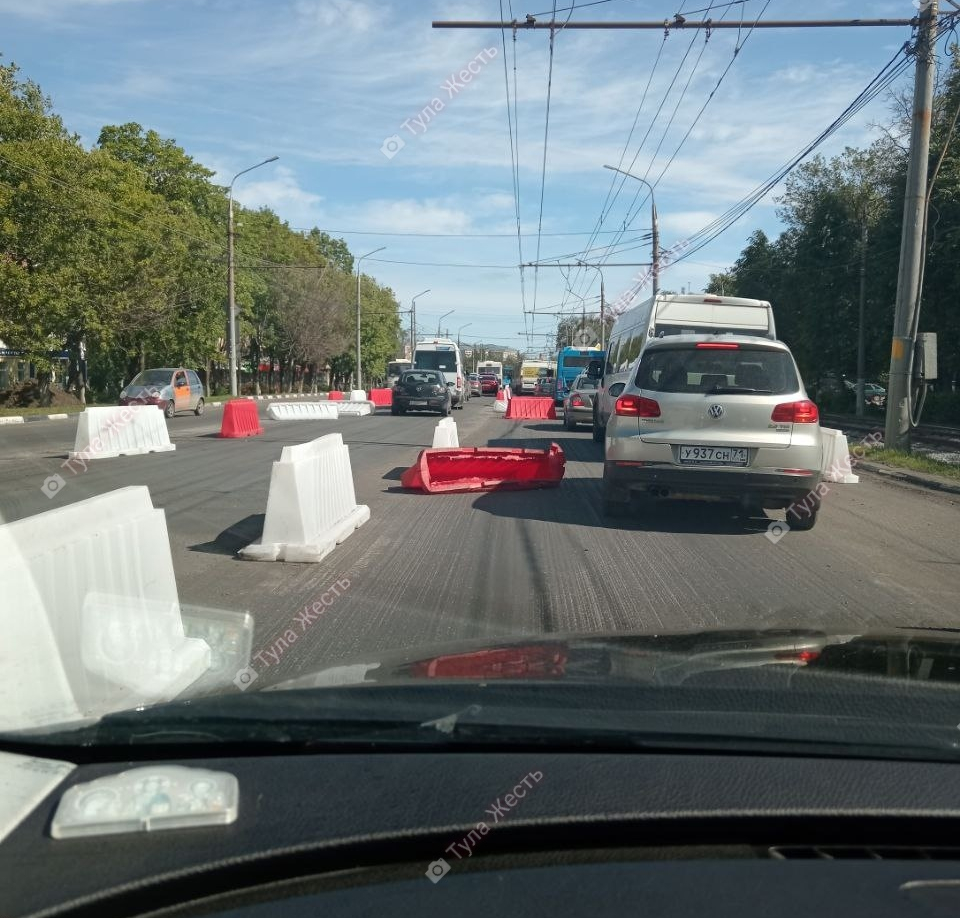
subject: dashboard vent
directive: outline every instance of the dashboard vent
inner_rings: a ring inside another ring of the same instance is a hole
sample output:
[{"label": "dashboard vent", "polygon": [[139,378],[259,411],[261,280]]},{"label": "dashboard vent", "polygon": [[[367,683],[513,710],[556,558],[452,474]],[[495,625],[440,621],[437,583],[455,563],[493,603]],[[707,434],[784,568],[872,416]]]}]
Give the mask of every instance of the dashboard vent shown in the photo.
[{"label": "dashboard vent", "polygon": [[847,846],[830,845],[826,846],[799,845],[795,846],[773,846],[768,849],[768,853],[771,858],[781,860],[808,860],[812,859],[833,860],[880,860],[884,859],[901,860],[960,860],[960,848],[950,847]]}]

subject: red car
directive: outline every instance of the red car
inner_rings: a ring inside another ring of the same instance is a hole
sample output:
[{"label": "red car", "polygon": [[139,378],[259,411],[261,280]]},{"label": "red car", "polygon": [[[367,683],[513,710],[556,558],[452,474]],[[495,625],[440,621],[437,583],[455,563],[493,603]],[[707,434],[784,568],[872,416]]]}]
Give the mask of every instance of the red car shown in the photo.
[{"label": "red car", "polygon": [[482,394],[497,394],[499,387],[499,383],[497,377],[493,375],[481,375],[480,380]]}]

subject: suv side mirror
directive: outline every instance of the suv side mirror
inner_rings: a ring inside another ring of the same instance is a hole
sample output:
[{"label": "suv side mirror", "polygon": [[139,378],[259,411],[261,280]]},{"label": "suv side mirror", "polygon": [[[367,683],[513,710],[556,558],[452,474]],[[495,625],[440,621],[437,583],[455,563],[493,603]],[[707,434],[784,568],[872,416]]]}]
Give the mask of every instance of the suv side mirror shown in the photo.
[{"label": "suv side mirror", "polygon": [[587,371],[586,375],[590,378],[599,380],[602,376],[603,362],[599,360],[591,360],[588,365]]}]

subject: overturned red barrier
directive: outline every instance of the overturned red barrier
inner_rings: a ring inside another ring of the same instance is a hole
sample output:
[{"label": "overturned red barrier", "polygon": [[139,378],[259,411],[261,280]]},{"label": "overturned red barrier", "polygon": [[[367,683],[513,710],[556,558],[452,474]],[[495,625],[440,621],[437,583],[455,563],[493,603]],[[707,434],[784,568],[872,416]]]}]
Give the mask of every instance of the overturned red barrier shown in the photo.
[{"label": "overturned red barrier", "polygon": [[378,406],[392,406],[392,389],[386,388],[382,388],[378,389],[374,388],[369,391],[369,400]]},{"label": "overturned red barrier", "polygon": [[248,399],[232,399],[225,404],[219,438],[237,438],[253,436],[263,434],[264,430],[260,423],[257,403]]},{"label": "overturned red barrier", "polygon": [[328,393],[328,400],[333,401],[344,401],[344,392],[336,390],[333,390]]},{"label": "overturned red barrier", "polygon": [[565,456],[559,444],[551,443],[547,450],[512,448],[486,448],[426,449],[421,451],[416,463],[402,474],[401,483],[403,487],[433,493],[462,491],[528,489],[559,486],[565,471]]},{"label": "overturned red barrier", "polygon": [[508,419],[556,419],[557,417],[553,398],[527,397],[523,398],[510,398],[504,417]]}]

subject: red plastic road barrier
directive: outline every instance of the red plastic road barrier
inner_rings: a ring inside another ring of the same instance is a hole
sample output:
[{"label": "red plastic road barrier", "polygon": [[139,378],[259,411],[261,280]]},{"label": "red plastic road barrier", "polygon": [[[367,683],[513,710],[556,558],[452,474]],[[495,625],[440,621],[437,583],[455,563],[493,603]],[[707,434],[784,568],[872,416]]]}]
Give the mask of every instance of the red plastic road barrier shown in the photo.
[{"label": "red plastic road barrier", "polygon": [[344,393],[341,391],[333,390],[328,393],[328,400],[333,401],[344,401]]},{"label": "red plastic road barrier", "polygon": [[523,489],[559,486],[565,471],[565,456],[559,444],[551,443],[549,449],[541,450],[514,448],[484,448],[426,449],[421,452],[416,463],[402,474],[401,483],[403,487],[422,490],[428,493],[463,491]]},{"label": "red plastic road barrier", "polygon": [[219,438],[237,438],[253,436],[263,434],[264,430],[260,423],[257,403],[248,399],[233,399],[225,403]]},{"label": "red plastic road barrier", "polygon": [[373,389],[369,390],[369,399],[377,406],[392,406],[392,389],[386,388],[379,389]]},{"label": "red plastic road barrier", "polygon": [[557,419],[553,398],[525,397],[524,398],[510,398],[504,417],[508,419]]}]

